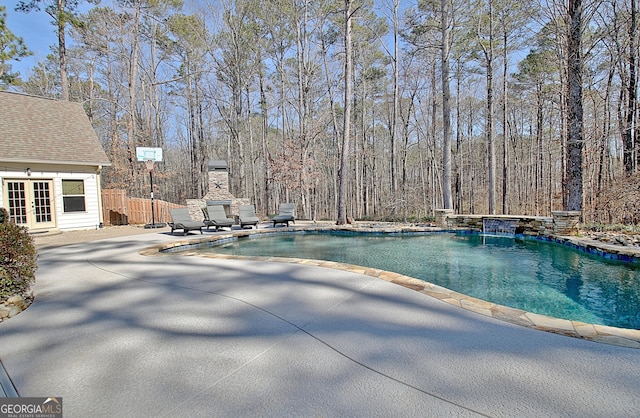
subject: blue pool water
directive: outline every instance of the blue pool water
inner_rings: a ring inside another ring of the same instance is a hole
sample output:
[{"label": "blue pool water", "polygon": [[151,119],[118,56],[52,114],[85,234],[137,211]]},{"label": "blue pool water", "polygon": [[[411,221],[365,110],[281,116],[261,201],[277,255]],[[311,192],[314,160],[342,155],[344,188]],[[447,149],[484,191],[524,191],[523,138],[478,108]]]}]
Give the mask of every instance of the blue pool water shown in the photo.
[{"label": "blue pool water", "polygon": [[527,311],[565,319],[632,329],[640,329],[640,266],[630,263],[609,260],[558,244],[510,237],[496,237],[471,234],[399,234],[395,235],[375,234],[308,233],[281,233],[230,241],[200,250],[224,254],[251,256],[272,256],[327,260],[377,268],[421,279],[476,298]]}]

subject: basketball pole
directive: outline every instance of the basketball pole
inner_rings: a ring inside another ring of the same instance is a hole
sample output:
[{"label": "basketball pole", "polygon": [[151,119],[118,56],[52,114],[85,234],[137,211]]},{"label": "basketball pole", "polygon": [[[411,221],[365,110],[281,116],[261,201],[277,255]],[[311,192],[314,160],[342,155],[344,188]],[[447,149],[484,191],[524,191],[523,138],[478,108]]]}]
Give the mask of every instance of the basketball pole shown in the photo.
[{"label": "basketball pole", "polygon": [[152,222],[151,224],[147,224],[143,227],[147,229],[154,228],[161,228],[167,225],[164,223],[156,223],[155,220],[154,197],[153,186],[153,176],[154,160],[145,160],[145,164],[150,176],[150,192],[151,202]]}]

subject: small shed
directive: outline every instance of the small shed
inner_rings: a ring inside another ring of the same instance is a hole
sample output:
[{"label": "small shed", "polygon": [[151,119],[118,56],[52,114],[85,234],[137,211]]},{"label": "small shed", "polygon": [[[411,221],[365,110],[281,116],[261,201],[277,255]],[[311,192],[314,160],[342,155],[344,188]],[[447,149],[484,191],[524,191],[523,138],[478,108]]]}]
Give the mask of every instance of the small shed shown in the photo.
[{"label": "small shed", "polygon": [[10,92],[0,91],[0,206],[7,209],[13,222],[27,227],[32,231],[90,229],[102,226],[101,189],[101,168],[111,165],[81,104]]}]

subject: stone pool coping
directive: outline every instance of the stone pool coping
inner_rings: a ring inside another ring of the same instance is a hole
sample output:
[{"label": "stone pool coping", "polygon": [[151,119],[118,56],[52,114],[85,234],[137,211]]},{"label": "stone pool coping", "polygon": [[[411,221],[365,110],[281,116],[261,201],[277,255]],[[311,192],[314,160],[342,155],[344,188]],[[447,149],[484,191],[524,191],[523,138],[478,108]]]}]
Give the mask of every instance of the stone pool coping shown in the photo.
[{"label": "stone pool coping", "polygon": [[[194,239],[186,239],[144,248],[138,252],[145,256],[170,256],[175,254],[172,250],[180,249],[180,255],[230,259],[247,259],[261,261],[290,263],[336,269],[365,275],[381,279],[419,292],[455,306],[502,321],[534,329],[597,342],[640,349],[640,330],[627,329],[568,320],[533,313],[485,301],[421,280],[393,272],[368,267],[322,260],[276,257],[240,256],[221,254],[200,254],[195,249],[207,243],[259,234],[275,234],[285,232],[326,232],[333,231],[361,233],[381,233],[462,232],[432,227],[384,227],[320,226],[318,227],[287,227],[245,230],[225,232]],[[636,249],[604,244],[598,241],[566,236],[544,237],[544,240],[571,246],[577,249],[611,258],[627,260],[640,263],[640,248]]]}]

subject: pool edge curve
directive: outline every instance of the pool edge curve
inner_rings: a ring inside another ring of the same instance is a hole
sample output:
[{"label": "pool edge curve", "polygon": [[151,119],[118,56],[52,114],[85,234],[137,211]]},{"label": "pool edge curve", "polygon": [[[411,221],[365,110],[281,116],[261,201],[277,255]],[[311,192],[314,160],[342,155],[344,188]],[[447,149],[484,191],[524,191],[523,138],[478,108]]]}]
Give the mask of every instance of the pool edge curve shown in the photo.
[{"label": "pool edge curve", "polygon": [[[424,294],[454,306],[505,322],[533,329],[596,342],[631,348],[640,349],[640,330],[621,328],[569,320],[534,313],[478,299],[419,279],[393,272],[369,267],[322,260],[276,257],[240,256],[220,254],[199,254],[194,249],[207,243],[259,234],[273,234],[285,232],[316,231],[341,231],[359,233],[402,233],[462,232],[430,227],[409,227],[363,228],[348,226],[327,226],[310,227],[287,227],[230,231],[193,239],[185,239],[143,248],[138,252],[145,256],[174,256],[173,250],[180,248],[180,255],[227,259],[241,259],[272,262],[281,262],[329,268],[357,273],[384,280]],[[576,237],[557,236],[547,238],[555,242],[573,247],[590,253],[622,255],[640,260],[640,251],[616,248]]]}]

